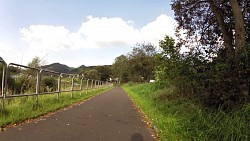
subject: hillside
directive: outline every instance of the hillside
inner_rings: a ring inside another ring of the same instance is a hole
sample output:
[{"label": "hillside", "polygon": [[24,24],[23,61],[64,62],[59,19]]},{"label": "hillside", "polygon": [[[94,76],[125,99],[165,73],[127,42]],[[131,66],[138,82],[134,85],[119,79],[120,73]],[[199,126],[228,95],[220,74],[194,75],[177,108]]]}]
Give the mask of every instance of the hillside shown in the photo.
[{"label": "hillside", "polygon": [[96,69],[97,66],[88,66],[82,65],[76,68],[70,67],[66,65],[58,63],[52,63],[54,64],[51,64],[47,65],[41,67],[44,69],[45,69],[58,72],[63,73],[68,73],[77,74],[83,71],[89,70],[92,69]]},{"label": "hillside", "polygon": [[80,73],[81,71],[87,68],[85,65],[81,65],[80,67],[76,68],[72,68],[70,72],[74,74]]},{"label": "hillside", "polygon": [[42,66],[43,69],[45,69],[58,72],[63,73],[70,73],[72,69],[73,68],[71,68],[66,65],[58,63],[53,63],[53,64]]}]

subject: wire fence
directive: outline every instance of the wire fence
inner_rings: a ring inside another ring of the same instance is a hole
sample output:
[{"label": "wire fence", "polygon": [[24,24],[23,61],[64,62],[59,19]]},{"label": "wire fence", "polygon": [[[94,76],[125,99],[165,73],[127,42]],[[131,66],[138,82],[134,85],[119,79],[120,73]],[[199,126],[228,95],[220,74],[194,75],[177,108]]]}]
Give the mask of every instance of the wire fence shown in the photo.
[{"label": "wire fence", "polygon": [[30,96],[34,96],[36,104],[38,104],[39,95],[56,94],[58,100],[61,93],[66,92],[71,93],[71,99],[73,96],[75,91],[79,91],[81,96],[85,90],[86,95],[90,89],[95,91],[98,89],[103,89],[107,87],[114,85],[107,81],[103,81],[86,78],[82,75],[62,73],[57,72],[44,69],[36,68],[31,67],[13,63],[8,64],[4,61],[0,59],[0,65],[2,65],[2,76],[0,76],[2,78],[1,83],[1,94],[0,96],[2,108],[3,110],[5,107],[4,102],[6,99],[19,97]]}]

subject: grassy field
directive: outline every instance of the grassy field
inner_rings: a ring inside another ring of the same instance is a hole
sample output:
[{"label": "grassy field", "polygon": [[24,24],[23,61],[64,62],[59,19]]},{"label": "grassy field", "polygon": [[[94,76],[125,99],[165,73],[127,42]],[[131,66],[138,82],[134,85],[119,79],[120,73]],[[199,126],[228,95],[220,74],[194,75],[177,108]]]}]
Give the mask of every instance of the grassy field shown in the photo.
[{"label": "grassy field", "polygon": [[225,113],[219,110],[213,112],[206,110],[196,101],[185,98],[174,94],[173,91],[174,88],[165,84],[150,83],[152,84],[136,84],[138,85],[127,84],[122,87],[128,92],[130,96],[137,105],[148,117],[156,128],[161,141],[193,140],[206,141],[227,141],[231,140],[236,141],[245,141],[250,140],[250,105],[247,105],[242,109],[233,113]]},{"label": "grassy field", "polygon": [[62,108],[87,99],[111,89],[114,87],[109,87],[109,88],[102,90],[95,90],[97,91],[91,90],[90,89],[86,95],[86,91],[83,91],[82,95],[80,95],[80,92],[74,92],[73,98],[71,98],[71,93],[64,93],[60,94],[59,100],[57,100],[57,96],[56,94],[52,95],[40,95],[39,98],[38,104],[36,104],[33,96],[27,97],[23,97],[5,100],[5,109],[0,114],[0,127],[3,128],[8,125],[11,124],[19,123],[28,119],[30,119],[38,117],[57,110]]}]

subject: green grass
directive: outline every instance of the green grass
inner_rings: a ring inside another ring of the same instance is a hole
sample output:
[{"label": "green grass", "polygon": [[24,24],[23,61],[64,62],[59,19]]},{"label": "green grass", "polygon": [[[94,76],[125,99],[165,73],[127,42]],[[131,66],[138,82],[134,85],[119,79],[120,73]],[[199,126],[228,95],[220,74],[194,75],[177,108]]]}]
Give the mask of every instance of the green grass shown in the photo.
[{"label": "green grass", "polygon": [[79,92],[74,92],[73,97],[72,99],[71,97],[71,93],[61,93],[59,97],[59,100],[57,100],[57,94],[49,95],[40,95],[39,97],[38,104],[36,104],[36,103],[33,96],[28,97],[24,97],[9,99],[5,100],[5,109],[0,112],[0,127],[2,128],[10,124],[12,124],[19,123],[28,119],[30,119],[38,117],[46,114],[50,112],[53,112],[64,107],[66,107],[75,103],[80,102],[87,99],[111,89],[114,87],[109,87],[109,88],[102,90],[95,90],[97,91],[91,90],[90,89],[86,95],[86,91],[83,91],[81,96]]},{"label": "green grass", "polygon": [[153,124],[156,128],[160,138],[163,141],[189,140],[210,141],[224,141],[232,140],[245,141],[250,140],[250,105],[247,105],[242,109],[233,113],[225,113],[220,110],[212,112],[204,109],[197,101],[191,100],[181,96],[175,95],[173,89],[175,87],[166,85],[154,83],[155,84],[150,84],[128,85],[124,85],[123,87],[129,94],[132,99],[151,120]]}]

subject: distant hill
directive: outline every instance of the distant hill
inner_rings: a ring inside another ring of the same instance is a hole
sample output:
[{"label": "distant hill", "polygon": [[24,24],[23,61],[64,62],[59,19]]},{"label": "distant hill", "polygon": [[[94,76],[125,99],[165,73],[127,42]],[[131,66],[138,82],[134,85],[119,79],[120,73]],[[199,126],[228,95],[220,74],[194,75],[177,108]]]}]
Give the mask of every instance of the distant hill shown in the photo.
[{"label": "distant hill", "polygon": [[70,72],[74,74],[80,73],[81,71],[86,69],[87,67],[85,65],[81,65],[81,66],[77,68],[73,68]]},{"label": "distant hill", "polygon": [[63,73],[70,73],[72,69],[73,68],[71,68],[66,65],[58,63],[53,63],[53,64],[42,66],[43,69],[45,69],[58,72]]},{"label": "distant hill", "polygon": [[[79,74],[79,73],[90,70],[91,69],[95,69],[99,66],[88,66],[82,65],[76,68],[70,67],[66,65],[58,63],[53,63],[53,64],[42,66],[42,69],[45,69],[58,72],[63,73]],[[106,66],[111,66],[109,65],[103,65]]]},{"label": "distant hill", "polygon": [[85,69],[87,67],[84,65],[79,66],[81,67],[77,67],[80,69]]},{"label": "distant hill", "polygon": [[85,65],[82,65],[76,68],[70,67],[66,65],[58,63],[52,63],[54,64],[50,64],[48,65],[42,66],[42,69],[45,69],[58,72],[63,73],[68,73],[77,74],[83,71],[83,70],[87,70],[97,67],[95,66],[86,67]]}]

